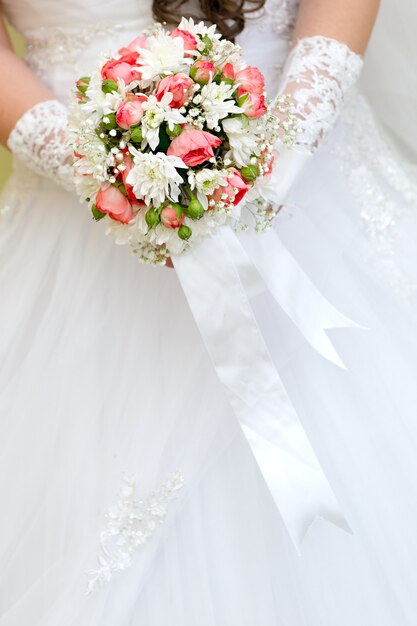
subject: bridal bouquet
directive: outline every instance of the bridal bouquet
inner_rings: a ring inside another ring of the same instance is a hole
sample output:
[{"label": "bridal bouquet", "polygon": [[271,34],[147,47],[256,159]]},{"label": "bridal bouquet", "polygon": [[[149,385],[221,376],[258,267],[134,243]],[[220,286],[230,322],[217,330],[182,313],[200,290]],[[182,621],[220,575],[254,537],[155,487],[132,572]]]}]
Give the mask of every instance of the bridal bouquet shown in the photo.
[{"label": "bridal bouquet", "polygon": [[262,178],[270,172],[276,158],[273,148],[279,134],[289,144],[296,133],[296,124],[285,96],[277,104],[285,114],[280,122],[273,114],[266,99],[264,78],[258,69],[245,64],[239,47],[218,34],[215,27],[183,19],[178,28],[170,32],[157,24],[110,58],[106,58],[97,71],[77,81],[75,98],[70,110],[70,128],[74,136],[75,176],[77,190],[82,200],[88,203],[95,220],[107,219],[107,232],[114,235],[117,243],[129,244],[142,262],[165,263],[167,257],[179,254],[229,220],[239,222],[244,199],[253,206],[257,225],[270,217],[269,205],[261,197]]}]

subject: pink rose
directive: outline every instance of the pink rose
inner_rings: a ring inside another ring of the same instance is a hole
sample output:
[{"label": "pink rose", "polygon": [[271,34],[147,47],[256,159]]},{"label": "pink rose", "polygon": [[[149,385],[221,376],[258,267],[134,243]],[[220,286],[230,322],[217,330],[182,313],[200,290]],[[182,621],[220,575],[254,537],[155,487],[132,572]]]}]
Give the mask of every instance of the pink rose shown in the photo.
[{"label": "pink rose", "polygon": [[174,97],[169,107],[178,108],[182,107],[187,100],[191,97],[194,83],[192,79],[183,73],[177,73],[172,76],[168,76],[162,79],[159,84],[157,89],[156,96],[158,100],[161,100],[165,93],[171,93]]},{"label": "pink rose", "polygon": [[116,115],[116,122],[121,128],[126,129],[138,124],[141,120],[143,115],[143,103],[148,99],[144,96],[130,96],[127,100],[119,104]]},{"label": "pink rose", "polygon": [[192,51],[197,49],[197,40],[190,32],[177,28],[171,32],[169,36],[173,38],[178,37],[183,38],[184,48],[185,51]]},{"label": "pink rose", "polygon": [[180,227],[184,220],[184,215],[178,207],[168,205],[163,208],[160,215],[162,224],[168,228],[175,229]]},{"label": "pink rose", "polygon": [[120,49],[119,52],[121,54],[126,54],[128,50],[129,51],[137,53],[138,49],[146,47],[146,43],[148,39],[148,36],[143,35],[137,37],[125,48]]},{"label": "pink rose", "polygon": [[242,93],[239,89],[238,94],[238,103],[241,108],[246,116],[250,118],[258,118],[266,113],[267,109],[264,96],[256,93]]},{"label": "pink rose", "polygon": [[263,76],[261,72],[256,68],[250,66],[238,72],[237,73],[235,79],[242,93],[247,92],[259,94],[263,94],[265,87],[265,81]]},{"label": "pink rose", "polygon": [[[230,168],[230,174],[227,179],[227,186],[221,186],[216,189],[210,198],[217,202],[221,201],[225,203],[226,206],[231,204],[235,205],[239,204],[247,192],[250,188],[250,185],[244,180],[239,171],[235,168]],[[225,194],[229,197],[226,199],[222,198]]]},{"label": "pink rose", "polygon": [[220,147],[221,141],[219,138],[205,131],[189,129],[183,131],[179,136],[173,139],[167,151],[168,156],[172,155],[181,158],[185,164],[191,167],[198,165],[208,160],[214,156],[213,148]]},{"label": "pink rose", "polygon": [[115,81],[117,84],[118,78],[123,79],[126,85],[130,84],[132,81],[141,79],[141,75],[139,70],[134,68],[137,62],[138,54],[130,52],[130,53],[120,57],[120,59],[110,59],[102,68],[101,72],[103,80],[109,79]]},{"label": "pink rose", "polygon": [[108,214],[113,219],[122,223],[127,223],[133,218],[133,212],[132,205],[122,192],[114,186],[112,185],[104,190],[102,189],[97,193],[95,205],[100,212]]},{"label": "pink rose", "polygon": [[225,64],[222,70],[222,73],[223,77],[228,79],[235,80],[235,71],[234,67],[232,63],[229,63]]},{"label": "pink rose", "polygon": [[207,84],[215,76],[216,72],[216,68],[211,62],[207,61],[201,59],[201,60],[195,62],[190,70],[190,75],[193,79],[195,81],[201,84]]}]

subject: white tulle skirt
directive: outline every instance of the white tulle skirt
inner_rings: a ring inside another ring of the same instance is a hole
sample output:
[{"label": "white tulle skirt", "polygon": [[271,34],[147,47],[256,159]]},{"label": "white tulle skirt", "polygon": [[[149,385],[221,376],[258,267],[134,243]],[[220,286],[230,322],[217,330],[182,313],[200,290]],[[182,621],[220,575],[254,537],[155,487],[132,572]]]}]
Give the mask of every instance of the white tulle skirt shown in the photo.
[{"label": "white tulle skirt", "polygon": [[[299,555],[294,548],[206,352],[174,270],[141,266],[124,248],[115,246],[72,196],[45,182],[12,178],[3,196],[0,238],[0,498],[1,626],[256,626],[413,626],[417,612],[415,588],[417,505],[417,461],[416,388],[417,340],[413,285],[417,274],[416,215],[406,210],[389,239],[390,260],[381,262],[381,249],[361,227],[361,207],[328,146],[318,154],[276,226],[287,247],[331,302],[369,330],[332,330],[331,337],[348,370],[337,368],[315,352],[269,296],[261,293],[251,301],[272,356],[352,530],[352,535],[320,519],[310,528]],[[106,570],[109,578],[86,594],[92,571],[105,571],[108,558],[102,546],[109,523],[116,518],[129,483],[134,506],[143,507],[146,540],[129,553],[128,562]]]}]

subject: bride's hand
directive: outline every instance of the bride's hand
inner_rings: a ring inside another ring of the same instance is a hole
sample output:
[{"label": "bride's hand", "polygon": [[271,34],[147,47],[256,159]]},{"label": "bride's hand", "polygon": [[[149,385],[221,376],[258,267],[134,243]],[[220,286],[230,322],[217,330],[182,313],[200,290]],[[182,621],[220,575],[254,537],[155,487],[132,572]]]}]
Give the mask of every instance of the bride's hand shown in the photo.
[{"label": "bride's hand", "polygon": [[285,124],[289,109],[282,105],[282,94],[293,105],[293,118],[297,121],[298,131],[295,135],[292,149],[288,150],[283,132],[282,141],[277,146],[280,162],[279,167],[273,170],[271,176],[277,172],[274,183],[274,191],[277,201],[284,204],[299,180],[310,159],[334,125],[343,106],[346,94],[359,77],[363,62],[360,55],[364,53],[380,0],[301,0],[293,40],[293,45],[283,70],[273,113]]},{"label": "bride's hand", "polygon": [[[334,125],[344,102],[345,95],[358,78],[362,65],[361,56],[366,48],[379,4],[379,0],[301,0],[294,33],[292,49],[288,57],[282,75],[278,93],[287,95],[294,105],[295,115],[299,123],[299,133],[295,141],[296,149],[312,153],[318,148],[324,138]],[[285,121],[286,107],[280,109],[278,101],[275,112],[280,121]]]}]

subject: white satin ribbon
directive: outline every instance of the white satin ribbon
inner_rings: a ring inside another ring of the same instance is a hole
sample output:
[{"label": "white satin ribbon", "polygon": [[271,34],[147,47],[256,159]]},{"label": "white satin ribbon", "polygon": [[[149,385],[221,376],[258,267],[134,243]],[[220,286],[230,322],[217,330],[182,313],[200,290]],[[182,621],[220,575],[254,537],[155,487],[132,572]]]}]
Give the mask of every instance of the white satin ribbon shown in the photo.
[{"label": "white satin ribbon", "polygon": [[[215,236],[205,239],[189,253],[173,259],[179,279],[219,378],[228,391],[231,404],[244,432],[295,546],[299,548],[306,532],[316,517],[320,516],[349,531],[349,529],[333,491],[310,444],[269,353],[249,301],[250,295],[244,285],[250,285],[249,290],[271,288],[271,292],[306,336],[334,361],[335,356],[311,323],[307,321],[312,305],[317,317],[322,309],[333,315],[339,327],[343,319],[349,326],[354,325],[334,309],[312,285],[310,281],[285,249],[277,247],[278,252],[287,263],[291,276],[281,289],[268,275],[279,272],[279,266],[268,264],[272,272],[266,272],[265,258],[256,251],[263,247],[268,255],[271,251],[269,245],[274,241],[264,239],[264,235],[257,235],[258,245],[245,241],[246,253],[237,237],[229,227],[223,227]],[[253,255],[257,268],[248,262],[249,254]],[[307,289],[306,298],[300,298],[298,291]],[[313,305],[309,300],[305,309],[307,295],[317,300]],[[293,286],[291,280],[296,280],[297,288]],[[273,252],[273,264],[277,260]]]},{"label": "white satin ribbon", "polygon": [[339,367],[346,368],[324,329],[347,328],[366,329],[337,310],[320,292],[284,246],[274,230],[260,234],[248,231],[241,233],[237,236],[229,229],[225,229],[223,235],[232,251],[241,276],[245,276],[253,284],[253,273],[255,268],[268,290],[312,347],[325,358]]}]

